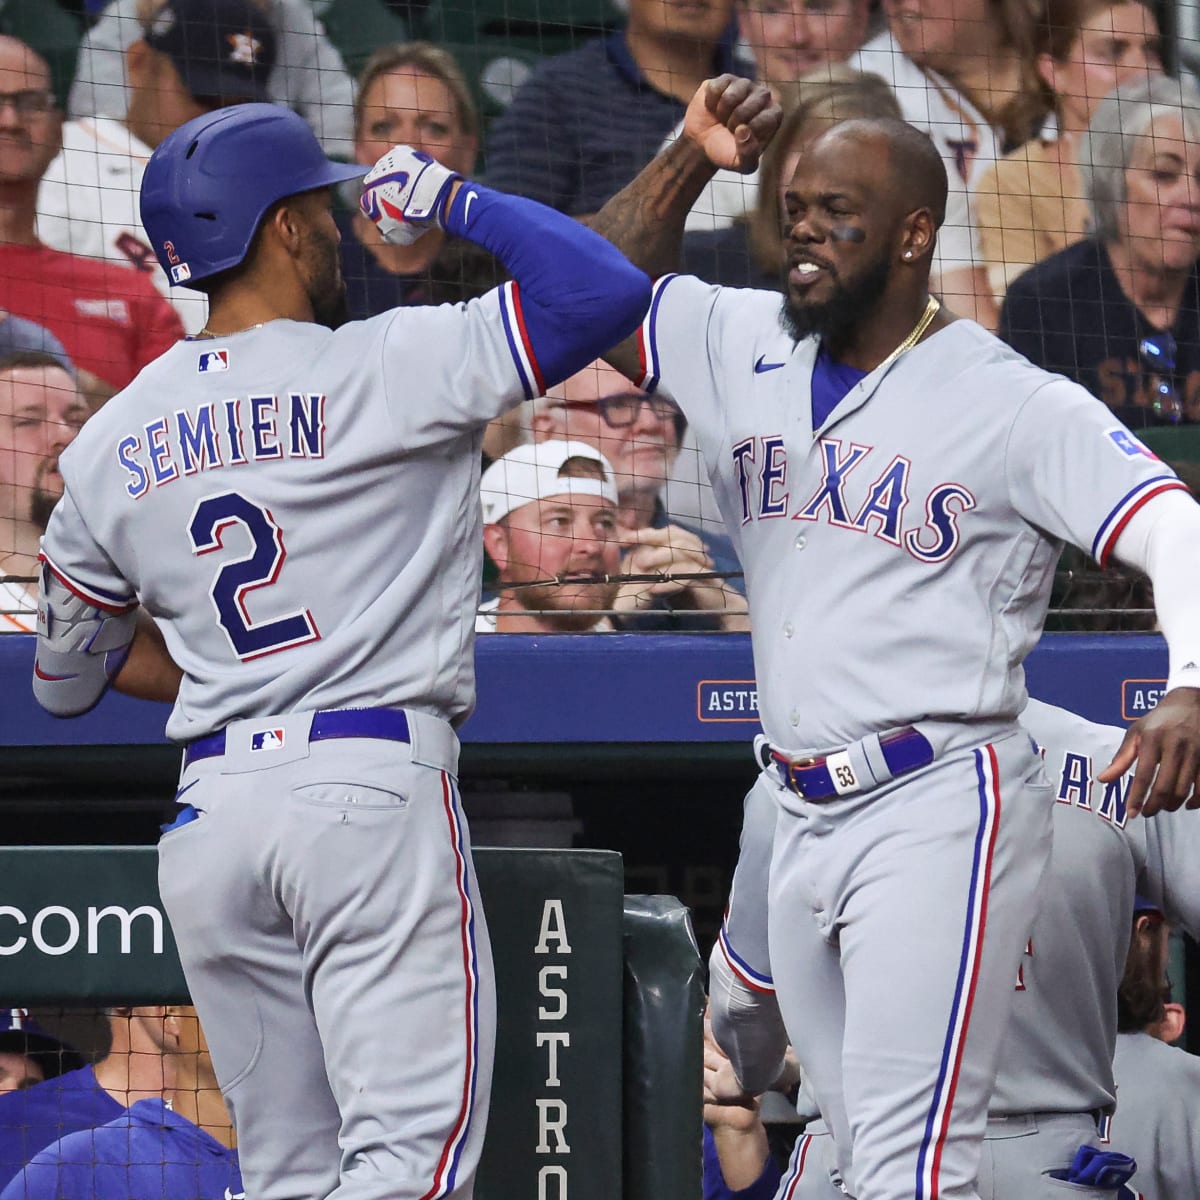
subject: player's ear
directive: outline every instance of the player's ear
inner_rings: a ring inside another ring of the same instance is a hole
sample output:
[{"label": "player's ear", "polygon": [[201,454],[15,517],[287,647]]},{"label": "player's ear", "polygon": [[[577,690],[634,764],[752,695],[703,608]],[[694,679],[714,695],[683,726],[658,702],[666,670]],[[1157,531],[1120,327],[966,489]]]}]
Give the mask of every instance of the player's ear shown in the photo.
[{"label": "player's ear", "polygon": [[929,208],[920,208],[909,214],[905,220],[900,246],[900,257],[907,263],[914,263],[928,255],[933,245],[936,232],[936,227]]},{"label": "player's ear", "polygon": [[307,226],[299,206],[291,204],[291,197],[277,204],[275,209],[269,216],[273,231],[285,249],[294,257],[298,256],[303,245]]},{"label": "player's ear", "polygon": [[509,546],[507,533],[501,524],[488,524],[483,527],[483,540],[485,550],[498,570],[503,573],[509,563]]}]

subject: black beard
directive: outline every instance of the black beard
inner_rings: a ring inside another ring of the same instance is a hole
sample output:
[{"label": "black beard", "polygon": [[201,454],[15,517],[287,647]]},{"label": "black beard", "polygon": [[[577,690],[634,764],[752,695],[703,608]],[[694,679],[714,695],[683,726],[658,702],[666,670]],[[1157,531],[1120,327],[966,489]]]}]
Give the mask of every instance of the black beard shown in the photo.
[{"label": "black beard", "polygon": [[350,320],[350,313],[347,289],[343,280],[339,277],[336,288],[326,291],[320,295],[310,297],[315,322],[334,331]]},{"label": "black beard", "polygon": [[38,529],[45,531],[54,508],[58,501],[58,497],[50,495],[39,487],[35,487],[30,498],[29,513],[30,522]]},{"label": "black beard", "polygon": [[341,271],[337,245],[333,240],[315,232],[309,234],[310,248],[310,260],[314,265],[314,274],[308,286],[309,301],[312,308],[315,322],[334,331],[350,319],[347,287]]},{"label": "black beard", "polygon": [[868,266],[861,276],[847,284],[842,283],[839,276],[834,275],[835,290],[831,298],[822,303],[807,304],[794,302],[786,292],[780,316],[781,325],[796,343],[814,333],[828,345],[844,342],[846,334],[862,321],[877,305],[886,288],[892,269],[891,257],[881,256],[876,262]]}]

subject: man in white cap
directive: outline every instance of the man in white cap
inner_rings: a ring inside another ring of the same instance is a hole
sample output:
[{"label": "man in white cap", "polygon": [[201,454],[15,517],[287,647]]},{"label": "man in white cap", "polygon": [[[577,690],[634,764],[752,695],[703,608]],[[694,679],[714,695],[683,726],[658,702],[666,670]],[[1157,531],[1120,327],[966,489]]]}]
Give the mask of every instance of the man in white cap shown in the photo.
[{"label": "man in white cap", "polygon": [[[619,573],[621,550],[617,518],[618,493],[611,463],[586,442],[556,440],[517,446],[487,468],[481,480],[485,548],[498,570],[497,596],[481,605],[476,632],[606,632],[617,628],[612,617],[601,614],[615,604],[620,585],[605,578]],[[559,577],[579,577],[577,582],[558,582]]]}]

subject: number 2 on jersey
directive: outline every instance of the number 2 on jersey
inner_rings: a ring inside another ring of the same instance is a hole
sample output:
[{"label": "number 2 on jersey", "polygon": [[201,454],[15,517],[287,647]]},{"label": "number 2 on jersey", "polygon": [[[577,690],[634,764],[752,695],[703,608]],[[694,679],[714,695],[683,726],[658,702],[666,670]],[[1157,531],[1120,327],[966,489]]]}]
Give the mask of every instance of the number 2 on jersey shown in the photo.
[{"label": "number 2 on jersey", "polygon": [[222,549],[225,532],[233,526],[242,526],[251,541],[250,553],[225,561],[216,574],[209,591],[219,622],[239,660],[246,661],[321,638],[309,610],[305,609],[254,624],[244,605],[249,592],[275,584],[286,556],[282,531],[268,510],[233,491],[205,498],[197,503],[189,522],[188,531],[193,553],[200,556]]}]

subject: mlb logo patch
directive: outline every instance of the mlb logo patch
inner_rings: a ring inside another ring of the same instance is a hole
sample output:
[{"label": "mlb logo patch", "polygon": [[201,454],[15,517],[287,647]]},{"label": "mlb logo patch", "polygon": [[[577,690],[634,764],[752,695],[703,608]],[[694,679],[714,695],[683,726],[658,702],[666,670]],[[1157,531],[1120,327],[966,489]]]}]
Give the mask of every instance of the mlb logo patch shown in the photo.
[{"label": "mlb logo patch", "polygon": [[280,750],[284,747],[285,731],[282,727],[252,732],[250,740],[250,751],[267,751]]},{"label": "mlb logo patch", "polygon": [[227,349],[201,352],[198,359],[198,373],[208,373],[224,371],[229,370],[229,358]]},{"label": "mlb logo patch", "polygon": [[191,278],[190,266],[185,262],[171,266],[171,274],[172,282],[176,284],[182,283]]},{"label": "mlb logo patch", "polygon": [[1128,430],[1124,428],[1116,428],[1109,431],[1107,435],[1120,451],[1128,457],[1142,456],[1157,461],[1159,457],[1140,441]]}]

